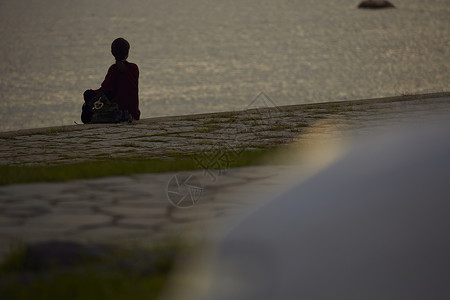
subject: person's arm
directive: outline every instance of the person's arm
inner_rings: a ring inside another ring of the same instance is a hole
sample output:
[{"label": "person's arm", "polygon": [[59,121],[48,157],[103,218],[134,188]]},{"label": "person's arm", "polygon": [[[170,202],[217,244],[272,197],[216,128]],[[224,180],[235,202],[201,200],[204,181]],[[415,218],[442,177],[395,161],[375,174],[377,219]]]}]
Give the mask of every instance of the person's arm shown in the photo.
[{"label": "person's arm", "polygon": [[103,92],[110,100],[113,96],[116,84],[116,78],[114,69],[114,65],[112,65],[108,70],[108,71],[103,82],[102,83],[100,88],[94,91],[99,92]]},{"label": "person's arm", "polygon": [[136,89],[136,102],[134,103],[133,112],[132,112],[134,120],[138,120],[140,119],[140,115],[141,113],[139,109],[139,69],[137,65],[135,65],[135,69]]}]

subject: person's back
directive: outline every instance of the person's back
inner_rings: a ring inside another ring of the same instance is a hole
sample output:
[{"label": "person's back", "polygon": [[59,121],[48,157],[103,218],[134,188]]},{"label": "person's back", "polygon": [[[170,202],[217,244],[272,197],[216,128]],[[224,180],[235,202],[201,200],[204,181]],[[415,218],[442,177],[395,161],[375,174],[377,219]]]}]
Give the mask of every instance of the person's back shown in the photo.
[{"label": "person's back", "polygon": [[139,120],[140,116],[138,93],[138,86],[139,70],[136,64],[125,61],[121,61],[115,63],[110,67],[101,87],[97,92],[102,92],[113,102],[118,104],[120,110],[129,112],[135,120]]},{"label": "person's back", "polygon": [[[102,83],[100,88],[96,90],[87,90],[84,94],[85,101],[87,102],[100,93],[102,93],[112,102],[118,104],[119,109],[123,112],[128,112],[135,121],[140,119],[139,103],[138,90],[139,70],[137,65],[126,60],[128,57],[130,45],[124,38],[118,38],[111,44],[111,52],[116,60],[115,64],[111,65],[103,82]],[[88,124],[91,120],[91,116],[83,108],[82,121]]]}]

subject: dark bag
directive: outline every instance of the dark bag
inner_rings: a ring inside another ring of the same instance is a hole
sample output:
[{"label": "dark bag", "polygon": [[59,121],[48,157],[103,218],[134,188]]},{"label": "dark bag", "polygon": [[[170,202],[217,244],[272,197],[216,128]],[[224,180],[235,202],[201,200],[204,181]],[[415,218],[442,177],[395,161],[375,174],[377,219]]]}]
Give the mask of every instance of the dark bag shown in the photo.
[{"label": "dark bag", "polygon": [[131,122],[132,118],[128,111],[123,111],[119,110],[118,104],[112,102],[108,99],[104,93],[100,92],[91,97],[86,100],[82,107],[82,113],[81,118],[83,123],[108,123]]}]

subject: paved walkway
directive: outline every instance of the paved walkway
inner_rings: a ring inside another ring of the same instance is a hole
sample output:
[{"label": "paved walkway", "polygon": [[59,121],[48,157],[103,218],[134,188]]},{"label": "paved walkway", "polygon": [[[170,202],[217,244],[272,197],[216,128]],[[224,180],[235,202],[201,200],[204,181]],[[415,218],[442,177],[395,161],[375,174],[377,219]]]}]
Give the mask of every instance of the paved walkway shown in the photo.
[{"label": "paved walkway", "polygon": [[[87,242],[134,242],[149,243],[169,236],[177,236],[187,233],[202,236],[214,225],[227,224],[231,218],[236,218],[248,209],[287,188],[292,181],[309,175],[321,166],[311,158],[287,165],[251,167],[213,171],[201,170],[190,172],[137,175],[52,183],[19,184],[0,187],[0,255],[14,241],[30,242],[53,239],[66,239]],[[450,116],[450,97],[446,95],[435,95],[427,98],[395,99],[383,99],[336,103],[253,109],[248,111],[145,120],[130,125],[83,125],[5,133],[0,134],[0,164],[58,164],[75,161],[92,160],[104,157],[136,157],[140,156],[163,157],[170,153],[198,153],[218,146],[233,149],[255,149],[263,146],[297,142],[304,145],[318,140],[315,150],[329,152],[320,156],[318,162],[324,163],[339,153],[336,142],[342,134],[353,136],[366,135],[375,130],[420,119],[427,119],[439,116]],[[175,207],[174,203],[185,208]]]},{"label": "paved walkway", "polygon": [[257,108],[251,108],[243,111],[175,117],[166,117],[143,120],[133,124],[105,125],[101,124],[91,125],[78,125],[0,133],[0,164],[59,164],[113,157],[165,157],[170,154],[181,153],[187,154],[215,148],[244,149],[256,149],[270,145],[278,145],[309,138],[305,131],[313,126],[323,126],[325,119],[327,133],[342,131],[349,128],[372,129],[379,126],[386,126],[387,122],[396,123],[406,118],[425,118],[430,114],[449,111],[449,94],[437,94],[432,98],[394,98],[292,106],[271,107],[270,99],[262,94],[254,104]]}]

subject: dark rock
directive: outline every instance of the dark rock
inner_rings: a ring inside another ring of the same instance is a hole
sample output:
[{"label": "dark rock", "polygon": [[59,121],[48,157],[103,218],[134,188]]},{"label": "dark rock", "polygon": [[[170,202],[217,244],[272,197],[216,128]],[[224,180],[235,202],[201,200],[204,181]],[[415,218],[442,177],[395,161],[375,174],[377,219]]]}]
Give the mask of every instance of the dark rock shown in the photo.
[{"label": "dark rock", "polygon": [[[14,264],[3,266],[3,270],[14,273],[21,273],[21,282],[31,282],[32,279],[49,273],[60,272],[64,272],[82,269],[87,266],[101,270],[120,271],[121,273],[134,274],[145,276],[152,274],[164,274],[170,271],[177,255],[181,248],[177,245],[170,245],[153,249],[138,246],[129,248],[117,245],[89,243],[87,244],[68,241],[45,241],[27,245],[24,245],[23,254],[20,251],[20,260],[15,259]],[[2,285],[5,281],[5,276],[0,276],[0,290]]]},{"label": "dark rock", "polygon": [[381,0],[364,0],[366,1],[362,1],[358,6],[358,8],[371,9],[392,8],[395,8],[395,6],[391,3],[389,1]]},{"label": "dark rock", "polygon": [[48,241],[30,245],[26,248],[24,260],[24,267],[29,270],[38,270],[55,267],[59,268],[72,267],[77,264],[99,259],[110,250],[105,246],[99,245],[84,245],[72,242],[60,241]]}]

